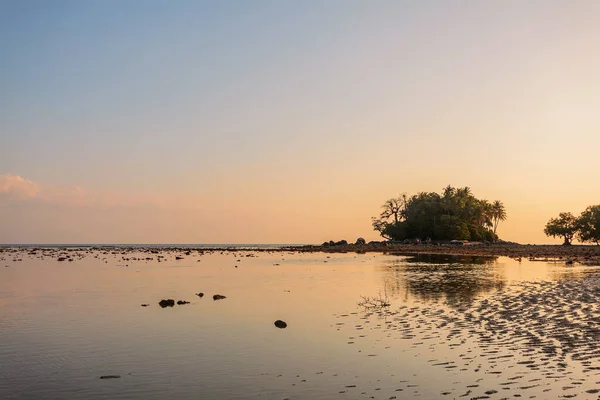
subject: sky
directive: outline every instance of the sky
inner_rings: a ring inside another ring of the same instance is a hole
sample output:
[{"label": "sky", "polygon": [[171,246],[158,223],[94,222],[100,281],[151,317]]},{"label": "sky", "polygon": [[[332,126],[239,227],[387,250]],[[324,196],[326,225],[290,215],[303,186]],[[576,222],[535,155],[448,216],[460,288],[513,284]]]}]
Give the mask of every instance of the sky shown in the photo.
[{"label": "sky", "polygon": [[600,72],[600,2],[591,0],[417,1],[359,1],[355,0],[303,1],[132,1],[0,0],[0,243],[320,243],[327,240],[378,239],[370,224],[385,200],[400,194],[442,190],[446,185],[469,186],[477,197],[504,202],[509,219],[497,228],[501,238],[522,243],[560,243],[542,233],[546,221],[564,210],[579,214],[587,205],[600,204]]}]

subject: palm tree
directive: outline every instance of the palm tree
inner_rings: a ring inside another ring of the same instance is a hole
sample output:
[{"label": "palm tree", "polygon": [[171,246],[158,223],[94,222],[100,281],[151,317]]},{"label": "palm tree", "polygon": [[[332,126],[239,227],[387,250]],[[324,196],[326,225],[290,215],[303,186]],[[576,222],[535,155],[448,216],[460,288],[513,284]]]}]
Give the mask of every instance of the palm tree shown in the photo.
[{"label": "palm tree", "polygon": [[505,221],[507,217],[506,209],[505,208],[502,202],[498,200],[497,200],[492,203],[492,217],[494,228],[494,233],[496,233],[497,228],[500,221]]},{"label": "palm tree", "polygon": [[472,209],[474,197],[472,196],[472,192],[469,187],[460,188],[456,189],[455,195],[457,211],[460,216],[464,218],[468,218],[470,213]]},{"label": "palm tree", "polygon": [[494,210],[493,205],[486,200],[480,200],[479,205],[479,222],[481,226],[485,228],[489,228],[493,227]]},{"label": "palm tree", "polygon": [[451,210],[452,212],[454,199],[456,193],[456,189],[450,185],[448,185],[448,186],[444,188],[443,193],[442,200],[441,198],[442,206],[444,211],[447,215],[451,215]]}]

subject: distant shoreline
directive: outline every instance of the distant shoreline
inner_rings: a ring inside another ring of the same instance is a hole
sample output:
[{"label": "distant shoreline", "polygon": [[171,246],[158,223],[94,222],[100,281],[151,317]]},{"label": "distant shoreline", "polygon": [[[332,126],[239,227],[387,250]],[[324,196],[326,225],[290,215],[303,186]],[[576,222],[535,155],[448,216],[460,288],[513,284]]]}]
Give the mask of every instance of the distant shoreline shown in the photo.
[{"label": "distant shoreline", "polygon": [[467,244],[463,245],[445,244],[403,244],[381,243],[379,244],[325,246],[321,245],[317,246],[290,247],[289,249],[305,252],[321,252],[336,253],[357,252],[361,253],[374,252],[395,255],[428,254],[437,254],[467,256],[487,256],[494,257],[503,256],[517,259],[522,258],[536,260],[541,260],[571,262],[590,265],[600,265],[600,245],[572,245],[568,246],[560,245],[483,244]]},{"label": "distant shoreline", "polygon": [[337,245],[230,245],[135,245],[42,245],[38,244],[24,245],[0,245],[0,253],[14,249],[24,248],[31,249],[41,248],[57,250],[65,249],[69,250],[84,249],[104,251],[122,251],[143,250],[150,252],[161,251],[196,251],[201,252],[220,251],[293,252],[314,253],[318,252],[331,253],[377,253],[393,255],[436,254],[444,255],[467,256],[510,257],[516,259],[529,259],[537,261],[551,261],[589,265],[600,265],[600,246],[594,245],[573,245],[569,246],[559,245],[484,244],[478,243],[468,243],[463,245],[447,244],[400,244],[380,242],[371,244],[357,245],[353,244]]}]

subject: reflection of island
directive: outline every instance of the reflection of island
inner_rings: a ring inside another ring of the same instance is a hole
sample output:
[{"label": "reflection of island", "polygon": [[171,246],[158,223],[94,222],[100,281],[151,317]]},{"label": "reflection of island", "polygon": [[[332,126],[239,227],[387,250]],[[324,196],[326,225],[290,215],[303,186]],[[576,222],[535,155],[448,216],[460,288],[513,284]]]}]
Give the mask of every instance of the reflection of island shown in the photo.
[{"label": "reflection of island", "polygon": [[443,255],[427,255],[423,254],[390,260],[385,260],[382,266],[384,283],[387,294],[396,297],[412,295],[426,301],[446,300],[449,305],[456,306],[469,301],[479,295],[503,288],[506,283],[504,276],[496,269],[496,257],[455,256]]}]

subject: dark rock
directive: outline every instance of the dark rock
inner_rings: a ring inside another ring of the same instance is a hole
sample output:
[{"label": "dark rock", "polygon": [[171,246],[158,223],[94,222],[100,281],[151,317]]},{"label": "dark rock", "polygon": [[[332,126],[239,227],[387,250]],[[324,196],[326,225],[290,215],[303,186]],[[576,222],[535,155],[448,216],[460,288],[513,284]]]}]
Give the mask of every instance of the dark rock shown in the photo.
[{"label": "dark rock", "polygon": [[142,307],[147,307],[150,305],[148,304],[141,304]]},{"label": "dark rock", "polygon": [[337,246],[343,246],[348,245],[348,242],[345,240],[341,240],[337,242],[334,244]]},{"label": "dark rock", "polygon": [[180,260],[184,259],[184,257],[178,256],[175,257],[176,260]]},{"label": "dark rock", "polygon": [[99,379],[117,379],[122,377],[119,375],[103,375],[102,377],[101,375]]},{"label": "dark rock", "polygon": [[224,299],[227,297],[222,295],[217,294],[213,296],[213,300],[217,300]]},{"label": "dark rock", "polygon": [[278,320],[274,322],[274,325],[278,328],[283,329],[287,327],[287,323],[281,320]]},{"label": "dark rock", "polygon": [[364,238],[360,237],[356,240],[355,244],[358,245],[364,245],[366,244],[366,240]]},{"label": "dark rock", "polygon": [[188,301],[179,300],[178,302],[177,300],[177,304],[180,305],[190,304],[190,302]]},{"label": "dark rock", "polygon": [[201,298],[204,296],[204,293],[200,292],[201,293],[197,293],[196,295]]},{"label": "dark rock", "polygon": [[65,257],[60,257],[56,260],[61,262],[63,261],[65,261],[68,259]]},{"label": "dark rock", "polygon": [[172,299],[164,299],[160,301],[159,304],[162,308],[171,307],[172,307],[175,305],[175,301]]}]

